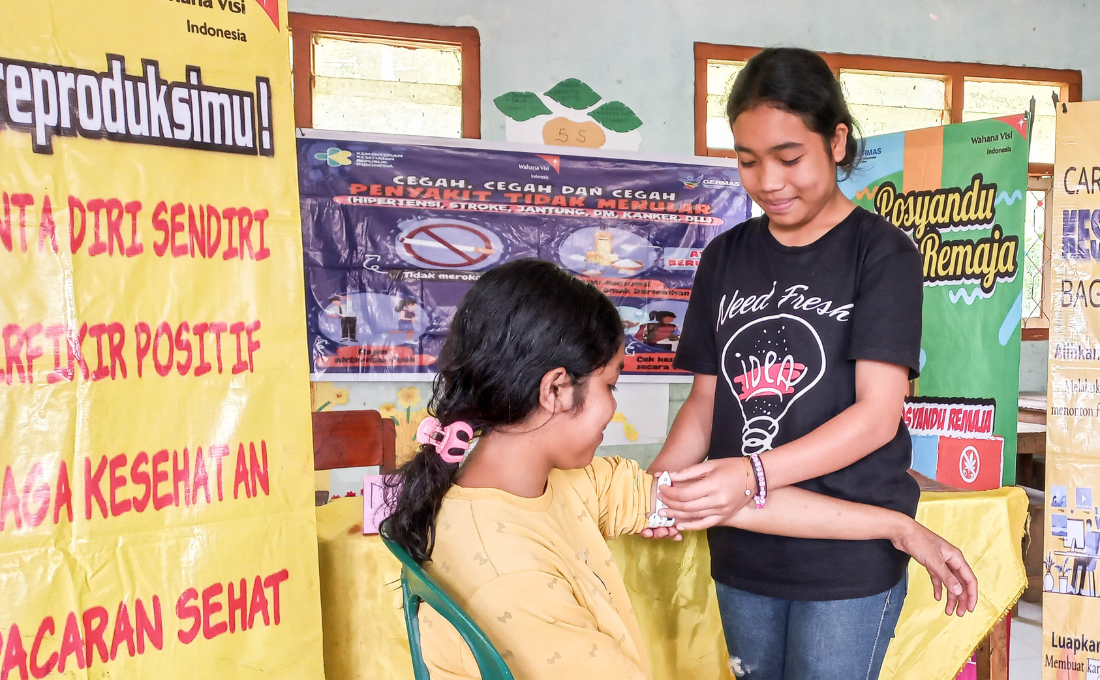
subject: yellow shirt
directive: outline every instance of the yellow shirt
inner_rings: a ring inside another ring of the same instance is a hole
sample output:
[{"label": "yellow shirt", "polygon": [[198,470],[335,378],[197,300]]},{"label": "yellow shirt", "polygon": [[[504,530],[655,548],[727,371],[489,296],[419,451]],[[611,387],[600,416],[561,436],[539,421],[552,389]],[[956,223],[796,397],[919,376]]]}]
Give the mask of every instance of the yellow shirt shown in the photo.
[{"label": "yellow shirt", "polygon": [[[604,539],[642,530],[649,512],[651,476],[640,470],[635,461],[614,457],[596,458],[586,469],[551,472],[545,493],[537,498],[523,498],[495,489],[451,487],[436,520],[437,538],[427,571],[483,629],[518,680],[555,679],[650,680],[651,673],[641,634],[621,577]],[[420,608],[422,652],[433,680],[454,680],[480,677],[474,658],[455,629],[426,605]]]}]

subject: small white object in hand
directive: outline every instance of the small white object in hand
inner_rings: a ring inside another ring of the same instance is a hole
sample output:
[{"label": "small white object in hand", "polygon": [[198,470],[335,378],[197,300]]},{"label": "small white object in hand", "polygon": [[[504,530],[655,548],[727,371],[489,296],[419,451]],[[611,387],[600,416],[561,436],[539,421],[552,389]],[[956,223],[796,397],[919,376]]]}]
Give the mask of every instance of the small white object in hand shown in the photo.
[{"label": "small white object in hand", "polygon": [[[675,525],[675,518],[665,517],[660,516],[659,511],[668,507],[656,496],[654,510],[648,518],[647,528],[666,528]],[[657,483],[657,491],[659,492],[662,487],[671,485],[671,480],[668,471],[664,471],[658,478]]]}]

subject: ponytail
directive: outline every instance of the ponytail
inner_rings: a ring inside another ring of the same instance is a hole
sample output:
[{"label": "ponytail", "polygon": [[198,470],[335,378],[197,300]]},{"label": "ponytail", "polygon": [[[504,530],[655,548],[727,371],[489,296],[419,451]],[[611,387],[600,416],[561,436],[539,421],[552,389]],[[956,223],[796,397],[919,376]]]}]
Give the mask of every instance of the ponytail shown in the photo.
[{"label": "ponytail", "polygon": [[[394,476],[386,477],[384,495],[386,506],[393,509],[387,522],[387,538],[402,546],[411,557],[419,563],[429,562],[436,535],[435,520],[447,492],[454,482],[461,463],[448,463],[432,445],[421,445],[412,459],[403,464]],[[444,426],[461,419],[450,413],[453,400],[445,399],[446,385],[442,371],[433,382],[433,394],[427,409],[430,416],[437,418]]]},{"label": "ponytail", "polygon": [[386,478],[385,498],[387,506],[394,509],[387,525],[387,538],[402,546],[418,564],[429,560],[435,541],[435,518],[459,468],[459,464],[445,462],[432,446],[421,446],[416,455],[399,469],[397,476]]}]

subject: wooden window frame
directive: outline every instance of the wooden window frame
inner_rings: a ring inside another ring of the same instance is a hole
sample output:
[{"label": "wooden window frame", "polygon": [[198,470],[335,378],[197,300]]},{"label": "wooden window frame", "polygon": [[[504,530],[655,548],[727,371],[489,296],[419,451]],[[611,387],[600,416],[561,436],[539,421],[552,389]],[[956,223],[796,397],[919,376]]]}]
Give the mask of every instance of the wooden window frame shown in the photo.
[{"label": "wooden window frame", "polygon": [[444,45],[460,47],[462,76],[462,138],[481,138],[480,38],[477,29],[472,27],[451,27],[357,19],[293,13],[289,14],[289,28],[295,37],[293,44],[293,65],[295,125],[302,128],[312,128],[312,87],[314,80],[312,57],[312,36],[317,33],[339,37],[397,43],[404,41],[419,45]]},{"label": "wooden window frame", "polygon": [[[945,82],[945,109],[950,111],[950,124],[963,122],[964,87],[966,79],[1065,83],[1060,94],[1061,101],[1080,102],[1082,77],[1080,70],[1067,70],[993,65],[959,62],[940,62],[927,60],[828,53],[819,53],[838,77],[842,69],[881,73],[885,75],[909,75],[942,77]],[[707,148],[706,135],[707,83],[707,65],[710,60],[731,61],[746,61],[764,48],[756,47],[695,43],[695,154],[701,156],[736,157],[732,150]],[[1053,175],[1053,164],[1030,163],[1029,176]]]},{"label": "wooden window frame", "polygon": [[[949,124],[963,122],[964,88],[967,79],[1064,83],[1059,96],[1061,101],[1080,102],[1082,94],[1082,78],[1080,70],[1070,70],[992,65],[960,62],[941,62],[926,60],[827,53],[819,53],[838,78],[842,69],[893,75],[937,76],[945,81],[945,109],[949,111]],[[735,158],[733,150],[708,148],[706,136],[707,106],[707,67],[710,60],[745,62],[764,48],[756,47],[695,43],[695,93],[694,126],[696,155]],[[1045,327],[1022,327],[1022,340],[1048,340],[1049,329]],[[1029,163],[1029,178],[1053,176],[1053,163]],[[1051,214],[1048,204],[1046,229],[1044,235],[1044,252],[1049,253]],[[1049,264],[1045,264],[1043,276],[1044,300],[1049,305]]]}]

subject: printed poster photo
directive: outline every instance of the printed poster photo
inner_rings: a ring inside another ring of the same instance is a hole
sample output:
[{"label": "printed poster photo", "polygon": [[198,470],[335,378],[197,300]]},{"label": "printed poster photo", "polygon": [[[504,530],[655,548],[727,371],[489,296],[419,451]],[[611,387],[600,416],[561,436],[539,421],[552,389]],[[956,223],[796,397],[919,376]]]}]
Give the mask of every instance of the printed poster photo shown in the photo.
[{"label": "printed poster photo", "polygon": [[590,227],[569,234],[562,242],[558,250],[558,258],[563,266],[585,277],[609,277],[613,278],[632,277],[648,270],[657,259],[657,248],[643,236],[622,229]]}]

